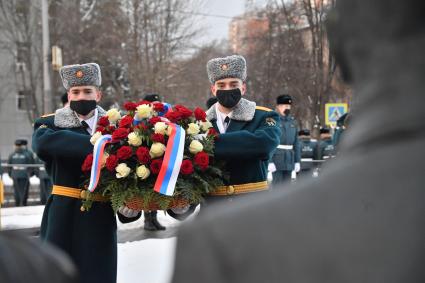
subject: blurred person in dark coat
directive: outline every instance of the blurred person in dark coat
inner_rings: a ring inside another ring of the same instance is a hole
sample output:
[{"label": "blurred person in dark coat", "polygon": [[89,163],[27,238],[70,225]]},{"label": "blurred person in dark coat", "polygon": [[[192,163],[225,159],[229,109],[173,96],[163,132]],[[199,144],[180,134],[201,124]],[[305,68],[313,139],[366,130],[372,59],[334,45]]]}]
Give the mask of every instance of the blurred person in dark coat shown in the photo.
[{"label": "blurred person in dark coat", "polygon": [[69,258],[62,252],[47,243],[42,244],[38,239],[29,239],[17,233],[7,232],[0,232],[0,276],[1,282],[14,283],[43,283],[47,282],[52,283],[79,283],[78,275],[75,267]]},{"label": "blurred person in dark coat", "polygon": [[425,282],[425,227],[424,222],[425,176],[421,165],[425,157],[424,144],[425,110],[425,55],[425,1],[378,0],[372,1],[338,0],[335,11],[327,16],[331,49],[340,65],[343,76],[354,88],[356,115],[345,135],[339,156],[329,162],[319,178],[300,181],[288,192],[275,191],[258,199],[228,207],[217,207],[216,214],[207,214],[181,229],[178,239],[174,283],[208,282],[277,282],[376,283]]}]

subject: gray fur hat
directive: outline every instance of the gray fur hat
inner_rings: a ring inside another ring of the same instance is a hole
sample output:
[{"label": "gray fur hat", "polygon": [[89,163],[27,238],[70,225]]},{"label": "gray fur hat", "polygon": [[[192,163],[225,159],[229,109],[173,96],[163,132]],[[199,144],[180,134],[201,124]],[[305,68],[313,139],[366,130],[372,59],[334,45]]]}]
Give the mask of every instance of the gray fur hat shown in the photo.
[{"label": "gray fur hat", "polygon": [[247,72],[246,61],[244,57],[239,55],[233,55],[228,57],[220,58],[215,58],[208,61],[207,66],[207,71],[209,80],[213,84],[218,80],[226,78],[237,78],[245,81],[247,76]]},{"label": "gray fur hat", "polygon": [[73,87],[78,86],[95,86],[99,87],[101,84],[101,71],[99,65],[95,63],[89,63],[85,64],[66,65],[62,67],[59,72],[61,77],[64,88],[68,90]]}]

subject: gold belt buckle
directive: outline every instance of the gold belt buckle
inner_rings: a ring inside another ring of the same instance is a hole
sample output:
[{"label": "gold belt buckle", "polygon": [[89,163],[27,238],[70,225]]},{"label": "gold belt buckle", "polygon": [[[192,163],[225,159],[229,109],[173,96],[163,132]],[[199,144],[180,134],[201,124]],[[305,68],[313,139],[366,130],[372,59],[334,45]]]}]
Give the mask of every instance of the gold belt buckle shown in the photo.
[{"label": "gold belt buckle", "polygon": [[233,195],[235,191],[235,189],[233,185],[231,185],[227,187],[227,195]]},{"label": "gold belt buckle", "polygon": [[88,194],[86,190],[81,190],[80,195],[81,199],[87,199]]}]

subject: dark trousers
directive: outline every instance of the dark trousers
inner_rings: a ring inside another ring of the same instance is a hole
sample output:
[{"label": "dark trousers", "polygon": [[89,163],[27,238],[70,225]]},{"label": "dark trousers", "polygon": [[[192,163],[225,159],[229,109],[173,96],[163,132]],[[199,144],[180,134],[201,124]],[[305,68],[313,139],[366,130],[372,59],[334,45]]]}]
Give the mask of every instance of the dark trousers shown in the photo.
[{"label": "dark trousers", "polygon": [[49,178],[41,178],[40,181],[40,200],[41,204],[45,205],[49,196],[50,196],[52,189],[52,183]]},{"label": "dark trousers", "polygon": [[14,190],[15,206],[25,206],[27,205],[27,201],[29,188],[29,179],[27,178],[14,178],[13,181],[14,186]]},{"label": "dark trousers", "polygon": [[283,183],[289,183],[291,180],[291,172],[293,171],[276,171],[272,173],[273,178],[272,183],[272,187],[275,188],[277,187],[281,188]]}]

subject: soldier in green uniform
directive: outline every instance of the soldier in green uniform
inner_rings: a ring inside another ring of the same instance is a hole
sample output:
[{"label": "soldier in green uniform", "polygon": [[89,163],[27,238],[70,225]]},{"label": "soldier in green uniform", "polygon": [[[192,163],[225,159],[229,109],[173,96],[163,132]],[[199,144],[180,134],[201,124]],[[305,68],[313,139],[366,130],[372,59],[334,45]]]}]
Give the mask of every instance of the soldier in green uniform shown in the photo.
[{"label": "soldier in green uniform", "polygon": [[[97,105],[101,98],[101,93],[99,89],[101,82],[101,74],[99,66],[93,62],[88,64],[63,66],[59,71],[70,102],[69,106],[56,110],[55,114],[47,115],[37,119],[34,126],[33,143],[33,149],[40,159],[45,162],[46,170],[53,183],[53,189],[45,207],[41,227],[41,238],[57,246],[69,254],[74,261],[79,271],[81,278],[81,282],[92,282],[112,283],[116,282],[117,262],[117,233],[116,219],[110,203],[103,195],[94,194],[94,203],[89,211],[83,211],[81,199],[86,197],[87,191],[78,189],[83,181],[81,166],[87,155],[93,151],[93,146],[90,142],[90,134],[94,134],[98,118],[105,115],[105,111]],[[119,210],[118,216],[122,222],[127,222],[137,219],[141,214],[122,206]]]},{"label": "soldier in green uniform", "polygon": [[[8,168],[7,172],[13,180],[15,204],[17,206],[26,206],[30,184],[29,179],[33,174],[33,168],[29,167],[22,166],[20,165],[25,165],[34,164],[34,159],[32,153],[26,148],[27,142],[26,140],[19,139],[15,141],[15,147],[14,152],[9,155],[8,162],[12,166]],[[11,164],[17,164],[14,166]]]},{"label": "soldier in green uniform", "polygon": [[[228,202],[246,195],[252,195],[267,191],[267,173],[268,161],[279,142],[280,133],[279,124],[279,117],[277,113],[267,108],[255,105],[257,104],[242,97],[246,94],[246,62],[243,56],[234,55],[223,58],[216,58],[208,61],[207,66],[208,77],[211,83],[211,92],[216,97],[218,102],[212,105],[207,111],[207,118],[219,134],[215,146],[215,159],[225,161],[230,177],[226,186],[220,188],[206,197],[205,204],[201,209],[217,202]],[[176,216],[173,211],[169,212],[172,216]]]},{"label": "soldier in green uniform", "polygon": [[331,134],[330,133],[330,129],[328,128],[321,128],[320,131],[320,140],[318,144],[317,155],[317,160],[326,160],[335,156],[335,150]]},{"label": "soldier in green uniform", "polygon": [[290,180],[292,171],[299,172],[300,168],[301,154],[298,139],[298,125],[296,120],[290,113],[293,100],[291,96],[286,94],[284,94],[277,97],[276,102],[276,110],[281,116],[281,121],[279,125],[281,130],[280,144],[277,147],[272,159],[273,164],[271,169],[273,178],[272,182],[273,186]]},{"label": "soldier in green uniform", "polygon": [[299,139],[301,154],[301,169],[297,176],[302,177],[312,176],[313,172],[312,172],[315,165],[313,161],[317,153],[317,141],[312,139],[311,138],[309,129],[304,129],[299,131]]}]

